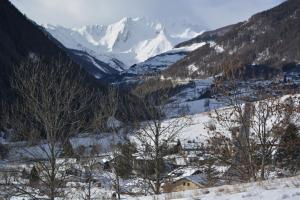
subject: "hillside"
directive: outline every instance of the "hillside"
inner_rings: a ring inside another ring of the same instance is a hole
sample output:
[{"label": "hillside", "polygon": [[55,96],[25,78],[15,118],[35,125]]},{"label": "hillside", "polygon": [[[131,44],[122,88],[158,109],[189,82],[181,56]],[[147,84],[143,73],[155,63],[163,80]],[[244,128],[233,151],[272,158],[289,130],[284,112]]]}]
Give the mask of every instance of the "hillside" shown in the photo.
[{"label": "hillside", "polygon": [[[165,73],[167,76],[194,77],[205,77],[218,74],[223,72],[227,73],[238,70],[244,71],[244,77],[250,77],[254,73],[264,75],[272,73],[276,73],[281,70],[285,71],[299,65],[300,49],[299,50],[300,42],[300,0],[289,0],[274,8],[260,13],[253,16],[247,21],[213,31],[204,33],[200,36],[190,41],[180,44],[179,46],[205,40],[209,40],[208,44],[192,52],[187,56],[170,67]],[[190,74],[188,68],[192,66],[195,67],[194,73]]]},{"label": "hillside", "polygon": [[0,100],[12,98],[12,93],[9,84],[12,77],[10,76],[13,67],[29,57],[40,57],[43,59],[48,60],[59,57],[68,62],[72,62],[72,71],[79,73],[85,74],[87,78],[87,82],[98,87],[102,85],[93,77],[95,76],[100,77],[104,75],[117,73],[119,72],[107,64],[83,52],[71,50],[67,49],[42,28],[22,14],[7,0],[0,0],[0,88],[1,86],[0,95]]},{"label": "hillside", "polygon": [[1,99],[6,97],[9,91],[9,75],[12,65],[16,64],[20,61],[24,59],[31,54],[38,54],[42,56],[48,55],[49,56],[57,56],[60,54],[65,55],[61,48],[47,38],[47,37],[42,31],[38,29],[36,25],[24,16],[7,0],[1,0],[0,3],[0,70],[0,88],[1,86],[0,95]]},{"label": "hillside", "polygon": [[180,46],[173,48],[170,50],[164,53],[151,57],[145,61],[134,65],[130,67],[127,71],[127,72],[135,74],[142,75],[154,73],[157,73],[168,68],[171,65],[175,63],[179,60],[185,57],[188,53],[197,49],[206,44],[203,41],[202,42],[198,42],[187,44],[184,46]]}]

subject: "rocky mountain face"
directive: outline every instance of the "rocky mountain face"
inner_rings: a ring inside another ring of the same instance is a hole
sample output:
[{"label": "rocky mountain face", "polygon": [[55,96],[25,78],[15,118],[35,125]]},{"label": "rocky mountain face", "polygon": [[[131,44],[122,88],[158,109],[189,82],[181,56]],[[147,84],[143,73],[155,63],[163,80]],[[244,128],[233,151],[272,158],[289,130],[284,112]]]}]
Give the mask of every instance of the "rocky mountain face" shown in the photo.
[{"label": "rocky mountain face", "polygon": [[247,21],[226,27],[213,31],[206,32],[199,36],[189,41],[176,45],[180,47],[196,42],[208,42],[204,46],[190,53],[185,57],[167,69],[163,74],[167,76],[192,77],[202,78],[222,73],[226,74],[239,71],[245,78],[250,77],[254,74],[266,76],[271,73],[275,73],[291,69],[300,65],[300,0],[289,0],[276,7],[253,16]]},{"label": "rocky mountain face", "polygon": [[[137,63],[143,62],[150,58],[170,50],[177,44],[197,36],[201,32],[203,28],[186,22],[179,22],[175,23],[167,22],[159,22],[144,18],[125,18],[117,22],[109,25],[91,25],[78,28],[66,28],[59,26],[45,25],[46,30],[54,36],[58,40],[68,48],[84,51],[98,59],[112,66],[118,71],[122,71]],[[121,61],[116,64],[115,60]]]}]

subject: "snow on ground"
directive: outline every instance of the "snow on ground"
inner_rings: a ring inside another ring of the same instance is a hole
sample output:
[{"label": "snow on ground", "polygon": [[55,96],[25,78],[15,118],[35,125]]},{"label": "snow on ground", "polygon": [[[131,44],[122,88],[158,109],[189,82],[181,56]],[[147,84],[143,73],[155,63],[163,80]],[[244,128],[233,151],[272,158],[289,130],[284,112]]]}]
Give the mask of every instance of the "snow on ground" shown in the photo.
[{"label": "snow on ground", "polygon": [[[233,185],[226,185],[217,187],[186,191],[181,192],[169,193],[159,195],[147,196],[137,196],[121,195],[121,199],[126,200],[193,200],[300,200],[300,176],[295,177],[278,179],[243,184]],[[100,188],[96,187],[92,187],[92,194],[94,200],[99,200],[111,197],[112,193],[110,190]],[[82,191],[73,187],[73,189],[68,190],[64,191],[68,194],[69,199],[77,200],[82,199]],[[11,199],[27,199],[23,197],[21,198],[17,197]],[[142,187],[142,182],[140,182],[140,183]]]},{"label": "snow on ground", "polygon": [[[178,104],[179,109],[180,108],[184,108],[184,107],[188,108],[187,114],[192,115],[210,111],[219,108],[224,107],[224,103],[221,102],[213,98],[209,98],[205,94],[210,88],[213,82],[213,77],[210,77],[206,79],[193,80],[193,83],[188,87],[183,90],[171,98],[171,104]],[[166,112],[168,118],[177,116],[179,111],[178,109],[174,109],[171,105],[169,110],[168,108]]]},{"label": "snow on ground", "polygon": [[196,64],[191,64],[193,65],[190,65],[186,68],[188,68],[189,75],[191,75],[196,71],[199,69],[194,65]]},{"label": "snow on ground", "polygon": [[296,177],[279,179],[270,180],[266,181],[249,183],[245,184],[231,185],[226,185],[218,187],[201,189],[197,190],[193,190],[181,192],[165,194],[155,196],[139,197],[129,197],[123,199],[132,200],[170,200],[174,199],[179,200],[215,200],[282,200],[286,199],[291,200],[300,200],[300,176]]},{"label": "snow on ground", "polygon": [[[70,141],[74,149],[76,149],[80,146],[90,147],[94,145],[99,145],[101,149],[101,153],[109,153],[111,149],[111,146],[113,143],[116,144],[123,141],[122,134],[118,134],[118,137],[114,137],[114,134],[110,133],[102,133],[100,134],[82,134],[76,137],[71,138]],[[45,143],[40,143],[42,144],[30,146],[24,142],[13,142],[8,144],[11,146],[8,158],[9,161],[16,161],[24,159],[47,159],[48,157],[46,152],[49,152],[49,145]]]},{"label": "snow on ground", "polygon": [[179,133],[178,137],[181,141],[189,142],[187,141],[194,142],[204,142],[209,137],[208,132],[207,126],[211,121],[211,119],[208,113],[204,113],[200,114],[197,114],[192,116],[192,120],[190,125]]},{"label": "snow on ground", "polygon": [[190,52],[195,50],[205,45],[207,43],[205,42],[201,42],[199,43],[195,43],[188,46],[178,47],[180,48],[175,48],[169,51],[171,53],[186,52]]},{"label": "snow on ground", "polygon": [[144,62],[135,65],[128,70],[128,72],[136,74],[145,74],[151,72],[153,72],[166,69],[167,67],[181,59],[185,57],[186,56],[185,52],[184,54],[180,53],[170,53],[172,54],[167,53],[165,54],[163,54],[150,58]]},{"label": "snow on ground", "polygon": [[144,74],[152,72],[154,72],[166,69],[169,66],[173,64],[187,55],[187,53],[195,50],[201,47],[207,43],[204,42],[200,42],[202,43],[196,43],[189,46],[182,47],[178,48],[174,48],[162,54],[156,55],[158,56],[151,57],[145,60],[145,61],[131,67],[128,71],[128,72],[138,74]]},{"label": "snow on ground", "polygon": [[[272,180],[264,182],[244,184],[233,186],[224,186],[213,188],[176,193],[166,194],[158,196],[140,197],[124,197],[124,199],[133,200],[138,199],[142,200],[153,199],[176,199],[181,200],[190,199],[213,200],[233,200],[248,199],[252,200],[261,199],[269,199],[280,200],[285,199],[300,200],[300,177],[295,177],[295,178]],[[213,99],[202,98],[202,96],[212,83],[212,78],[201,80],[194,80],[194,87],[188,87],[175,96],[172,102],[182,105],[187,105],[189,108],[189,116],[191,119],[191,123],[179,133],[178,137],[182,144],[204,142],[208,139],[210,131],[209,132],[208,126],[213,122],[208,111],[218,107],[220,112],[227,112],[229,108],[219,108],[225,105]],[[113,138],[113,134],[109,133],[104,133],[100,134],[83,134],[71,139],[71,142],[75,149],[81,145],[88,146],[98,144],[100,144],[102,152],[109,152]],[[24,143],[19,142],[17,143],[12,143],[13,147],[10,152],[10,160],[16,160],[22,157],[30,152],[41,153],[38,146],[26,147],[24,151]],[[144,191],[138,191],[138,189],[143,189],[143,180],[137,179],[121,181],[125,192],[132,192],[139,193]],[[104,194],[111,195],[111,179],[109,172],[100,177],[103,182],[109,183],[105,189],[98,188],[94,188],[97,198],[101,199]],[[164,121],[163,126],[169,123],[170,120],[177,120],[174,113],[169,113],[169,118]],[[72,199],[79,199],[78,191],[75,190],[71,193],[75,195]],[[122,137],[115,137],[115,143],[122,142]],[[222,128],[215,124],[218,131]],[[283,100],[290,96],[288,95],[281,98]],[[229,132],[223,129],[224,134]],[[43,144],[45,149],[47,149],[47,145]],[[0,140],[6,141],[1,136]],[[209,99],[209,104],[207,107],[207,102]]]}]

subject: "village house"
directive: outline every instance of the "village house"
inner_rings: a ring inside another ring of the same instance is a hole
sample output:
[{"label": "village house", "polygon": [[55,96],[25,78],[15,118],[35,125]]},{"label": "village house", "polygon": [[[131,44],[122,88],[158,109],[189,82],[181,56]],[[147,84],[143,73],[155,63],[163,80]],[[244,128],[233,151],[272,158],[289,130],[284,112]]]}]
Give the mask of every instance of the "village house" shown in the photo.
[{"label": "village house", "polygon": [[195,189],[199,189],[205,187],[206,181],[206,180],[203,175],[201,170],[200,170],[196,167],[191,166],[187,166],[185,167],[181,167],[176,169],[168,174],[169,179],[165,182],[162,188],[165,193],[182,191]]},{"label": "village house", "polygon": [[172,151],[168,151],[171,153],[163,157],[166,162],[178,167],[196,164],[199,164],[199,160],[203,160],[203,147],[199,142],[193,141],[182,141],[178,140],[177,143],[172,143],[173,147],[169,145],[169,149],[174,150]]},{"label": "village house", "polygon": [[183,191],[190,190],[200,189],[205,187],[205,180],[201,175],[197,174],[195,175],[193,175],[181,178],[182,179],[174,180],[176,181],[166,183],[163,187],[163,191],[166,193],[177,192]]}]

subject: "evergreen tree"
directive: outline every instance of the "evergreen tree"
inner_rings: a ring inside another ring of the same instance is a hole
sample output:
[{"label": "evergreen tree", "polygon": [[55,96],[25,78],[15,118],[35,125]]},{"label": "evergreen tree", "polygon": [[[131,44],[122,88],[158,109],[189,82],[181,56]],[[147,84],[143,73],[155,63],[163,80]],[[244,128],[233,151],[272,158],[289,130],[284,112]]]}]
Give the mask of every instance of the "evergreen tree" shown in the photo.
[{"label": "evergreen tree", "polygon": [[7,156],[9,152],[9,149],[4,145],[0,143],[0,159],[5,159]]},{"label": "evergreen tree", "polygon": [[123,178],[128,178],[130,175],[133,169],[133,158],[132,153],[133,155],[136,151],[136,147],[131,143],[129,142],[125,142],[127,143],[117,145],[119,146],[120,155],[117,155],[119,156],[115,158],[116,166],[117,173]]},{"label": "evergreen tree", "polygon": [[33,166],[33,168],[31,170],[29,178],[29,184],[32,186],[34,186],[38,184],[39,182],[39,175],[37,170],[35,166]]},{"label": "evergreen tree", "polygon": [[295,172],[300,169],[300,136],[298,132],[298,128],[293,124],[289,124],[286,129],[280,140],[280,141],[277,153],[277,163],[278,161],[280,167],[285,167],[292,171],[290,172]]},{"label": "evergreen tree", "polygon": [[22,176],[20,176],[24,179],[29,179],[30,178],[30,174],[25,170],[27,169],[23,169],[22,172]]},{"label": "evergreen tree", "polygon": [[67,141],[63,144],[63,155],[66,157],[70,157],[74,156],[74,151],[72,145],[69,140],[65,140]]}]

